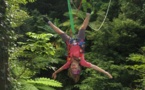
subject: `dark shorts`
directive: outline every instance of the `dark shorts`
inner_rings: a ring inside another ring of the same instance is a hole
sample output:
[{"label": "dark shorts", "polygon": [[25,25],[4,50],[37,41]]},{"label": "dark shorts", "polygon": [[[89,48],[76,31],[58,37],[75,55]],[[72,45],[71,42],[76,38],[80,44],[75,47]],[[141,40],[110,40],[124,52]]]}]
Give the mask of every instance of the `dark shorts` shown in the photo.
[{"label": "dark shorts", "polygon": [[[77,35],[77,39],[84,40],[85,38],[85,30],[81,30],[83,29],[79,30],[79,31]],[[65,33],[64,33],[60,35],[62,38],[64,42],[65,40],[65,42],[70,40],[72,38],[69,36]]]}]

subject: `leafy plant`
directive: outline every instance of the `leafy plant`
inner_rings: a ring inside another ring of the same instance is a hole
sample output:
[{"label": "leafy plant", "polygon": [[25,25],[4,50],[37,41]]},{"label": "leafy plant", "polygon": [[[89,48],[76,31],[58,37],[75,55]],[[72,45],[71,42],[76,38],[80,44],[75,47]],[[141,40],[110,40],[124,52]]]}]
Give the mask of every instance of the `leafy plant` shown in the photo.
[{"label": "leafy plant", "polygon": [[53,87],[62,87],[62,84],[61,83],[54,80],[52,80],[48,78],[37,78],[34,80],[30,79],[32,80],[27,80],[27,82],[32,84],[36,85],[37,88],[37,85],[52,86]]},{"label": "leafy plant", "polygon": [[[133,71],[129,73],[132,75],[136,75],[137,76],[133,78],[137,78],[138,75],[139,78],[134,80],[134,82],[141,83],[143,84],[141,86],[136,84],[136,87],[140,88],[145,87],[145,83],[144,85],[145,79],[145,72],[144,74],[145,70],[145,55],[144,57],[145,51],[145,47],[142,47],[141,49],[141,53],[135,54],[130,54],[129,58],[128,56],[128,61],[133,63],[131,63],[131,64],[126,66],[126,68],[130,69]],[[137,73],[134,73],[135,72]]]},{"label": "leafy plant", "polygon": [[[56,60],[52,59],[52,58],[55,54],[55,50],[51,43],[49,43],[50,37],[54,36],[51,34],[38,34],[30,32],[29,31],[26,35],[30,36],[29,37],[29,39],[27,39],[27,44],[23,42],[19,42],[20,47],[15,47],[14,52],[12,49],[11,52],[10,63],[9,61],[11,71],[12,81],[14,80],[19,81],[22,85],[19,86],[18,84],[19,83],[13,83],[17,85],[18,85],[17,89],[18,87],[22,88],[22,90],[23,90],[29,87],[28,86],[32,86],[31,84],[35,84],[37,86],[36,84],[39,84],[39,87],[37,87],[42,89],[40,90],[46,90],[44,87],[49,88],[52,88],[49,90],[55,90],[52,87],[62,87],[60,83],[56,81],[48,79],[49,78],[38,78],[34,80],[28,80],[29,78],[34,76],[40,69],[46,69],[52,67],[50,64],[52,63],[56,63]],[[26,78],[27,82],[25,83],[23,83],[23,79],[25,81]],[[26,83],[27,85],[27,83],[32,83],[27,86]],[[34,87],[33,89],[31,88],[33,90],[37,89],[33,86]],[[47,87],[48,86],[53,86],[51,87]],[[43,86],[43,88],[41,88],[42,86]]]}]

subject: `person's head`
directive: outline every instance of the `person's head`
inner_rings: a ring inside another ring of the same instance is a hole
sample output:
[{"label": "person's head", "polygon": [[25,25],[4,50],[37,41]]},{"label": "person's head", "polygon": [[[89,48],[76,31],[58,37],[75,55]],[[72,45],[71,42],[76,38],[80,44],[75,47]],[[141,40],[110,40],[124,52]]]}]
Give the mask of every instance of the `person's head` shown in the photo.
[{"label": "person's head", "polygon": [[81,66],[80,67],[79,63],[75,62],[72,62],[68,70],[68,74],[70,78],[71,78],[76,82],[78,82],[80,78]]}]

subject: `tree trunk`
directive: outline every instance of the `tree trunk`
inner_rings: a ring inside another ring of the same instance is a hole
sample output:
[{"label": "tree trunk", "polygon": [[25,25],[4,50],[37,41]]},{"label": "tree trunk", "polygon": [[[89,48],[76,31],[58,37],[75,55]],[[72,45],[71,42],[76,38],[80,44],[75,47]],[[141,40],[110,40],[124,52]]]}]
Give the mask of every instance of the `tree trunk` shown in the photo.
[{"label": "tree trunk", "polygon": [[7,33],[6,29],[6,25],[4,23],[5,17],[6,5],[4,0],[0,0],[0,90],[10,90],[9,85],[10,87],[10,84],[8,78],[8,40],[9,42]]}]

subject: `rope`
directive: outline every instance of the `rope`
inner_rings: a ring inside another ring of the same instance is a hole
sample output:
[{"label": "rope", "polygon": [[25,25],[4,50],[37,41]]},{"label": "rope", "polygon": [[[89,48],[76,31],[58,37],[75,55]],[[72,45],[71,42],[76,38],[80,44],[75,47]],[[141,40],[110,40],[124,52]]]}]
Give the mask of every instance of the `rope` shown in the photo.
[{"label": "rope", "polygon": [[100,26],[97,30],[97,31],[100,30],[104,23],[107,17],[111,3],[111,0],[109,2],[109,3],[106,14],[103,21]]},{"label": "rope", "polygon": [[105,16],[101,24],[98,29],[97,29],[90,27],[96,31],[99,31],[103,25],[106,19],[110,8],[111,2],[111,0],[109,2],[109,3]]},{"label": "rope", "polygon": [[70,0],[67,0],[69,13],[70,21],[72,32],[74,34],[75,34],[74,23],[73,18],[72,11],[70,3]]}]

